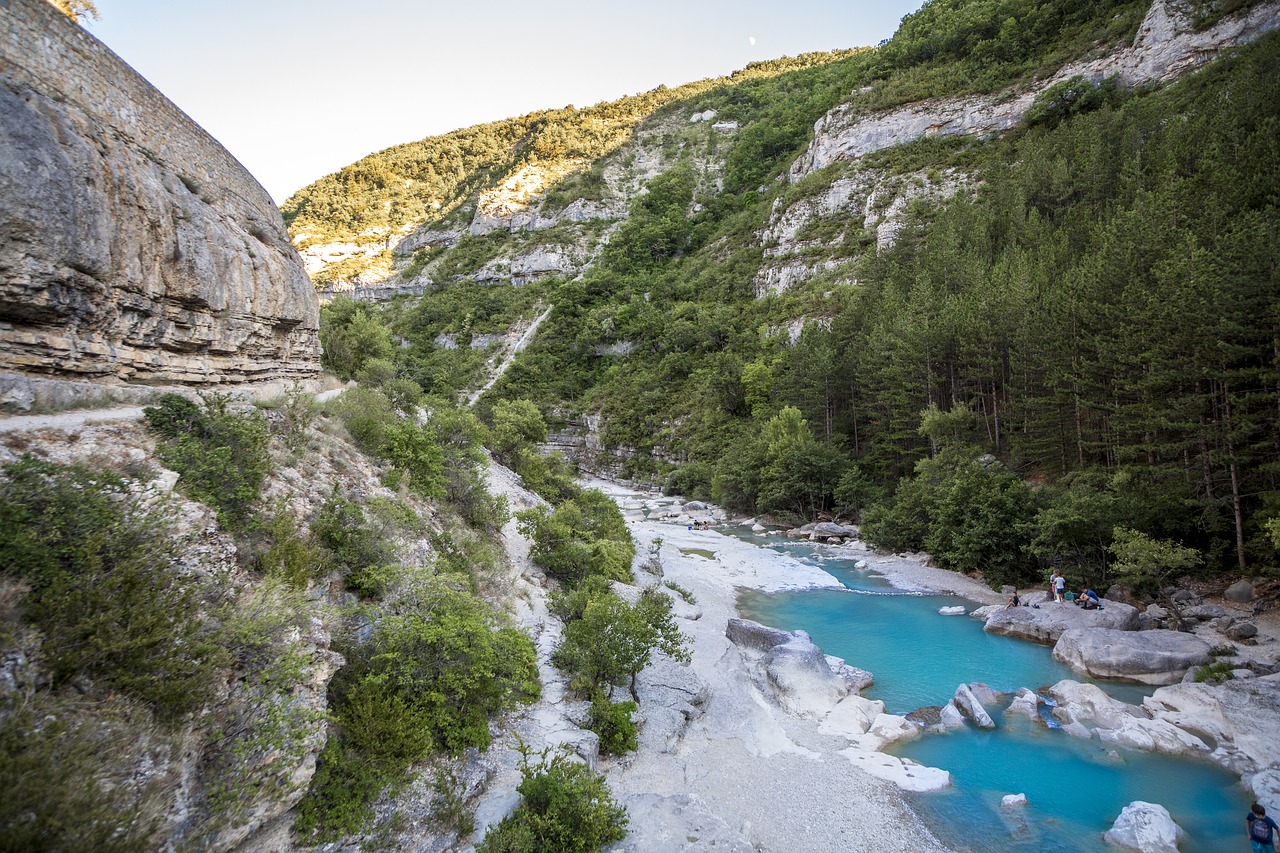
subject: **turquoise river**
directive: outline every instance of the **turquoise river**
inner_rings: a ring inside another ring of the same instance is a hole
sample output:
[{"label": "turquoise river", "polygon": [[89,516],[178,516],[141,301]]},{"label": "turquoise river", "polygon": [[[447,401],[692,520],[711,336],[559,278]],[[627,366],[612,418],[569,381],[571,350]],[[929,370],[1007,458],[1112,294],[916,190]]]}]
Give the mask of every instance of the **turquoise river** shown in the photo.
[{"label": "turquoise river", "polygon": [[[1065,735],[1046,714],[1045,726],[991,711],[998,727],[990,732],[971,727],[945,734],[929,734],[893,749],[896,754],[952,772],[953,786],[941,792],[911,795],[915,806],[942,839],[958,851],[1025,851],[1074,853],[1107,849],[1102,836],[1125,805],[1137,800],[1163,804],[1186,833],[1179,848],[1185,853],[1248,849],[1241,827],[1250,799],[1235,777],[1211,763],[1122,749]],[[973,603],[950,595],[924,595],[899,591],[872,571],[857,568],[853,560],[831,558],[812,545],[725,530],[735,536],[821,567],[840,581],[844,588],[768,594],[747,591],[738,601],[743,617],[788,630],[805,629],[826,652],[873,673],[876,682],[862,694],[885,702],[888,712],[904,714],[920,707],[945,705],[960,683],[983,682],[1002,692],[1025,686],[1038,691],[1062,679],[1086,680],[1052,658],[1050,647],[986,633],[979,619],[938,615],[939,607]],[[1099,683],[1110,695],[1135,704],[1153,688],[1125,684]],[[1022,808],[1001,808],[1002,795],[1025,792],[1030,804]]]}]

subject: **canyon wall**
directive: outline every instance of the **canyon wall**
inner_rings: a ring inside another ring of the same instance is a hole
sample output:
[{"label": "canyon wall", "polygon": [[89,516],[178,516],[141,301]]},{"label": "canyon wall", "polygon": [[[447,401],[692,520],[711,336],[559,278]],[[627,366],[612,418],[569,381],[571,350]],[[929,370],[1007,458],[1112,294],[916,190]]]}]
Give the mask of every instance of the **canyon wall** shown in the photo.
[{"label": "canyon wall", "polygon": [[130,399],[129,390],[159,385],[241,388],[262,392],[295,380],[313,380],[319,373],[318,313],[316,296],[271,197],[218,142],[96,39],[42,0],[0,0],[0,410],[71,404],[86,396]]}]

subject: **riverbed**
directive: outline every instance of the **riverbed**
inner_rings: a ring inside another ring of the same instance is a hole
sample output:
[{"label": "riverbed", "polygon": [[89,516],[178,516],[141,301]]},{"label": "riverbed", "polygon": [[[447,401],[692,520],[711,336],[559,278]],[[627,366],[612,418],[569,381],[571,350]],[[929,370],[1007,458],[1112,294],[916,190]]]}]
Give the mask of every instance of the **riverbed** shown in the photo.
[{"label": "riverbed", "polygon": [[[1228,849],[1239,840],[1239,819],[1251,801],[1234,776],[1210,763],[1110,747],[1098,741],[1073,738],[1057,729],[1051,716],[1035,723],[1021,718],[1008,718],[992,707],[998,728],[990,732],[971,727],[944,734],[930,734],[892,749],[893,753],[952,772],[952,788],[912,797],[918,811],[943,839],[960,851],[1089,851],[1103,848],[1102,836],[1125,805],[1136,800],[1162,804],[1187,833],[1180,848],[1188,853]],[[762,560],[770,553],[824,570],[839,582],[839,587],[769,593],[744,590],[738,601],[743,616],[778,628],[806,630],[825,651],[874,674],[876,683],[862,695],[883,700],[891,713],[905,714],[919,707],[945,705],[960,683],[983,682],[1002,692],[1024,687],[1040,691],[1061,679],[1086,680],[1052,658],[1050,647],[983,632],[981,620],[938,614],[940,608],[974,603],[954,594],[940,595],[900,589],[874,571],[874,555],[742,533],[745,528],[725,528],[725,532],[760,546]],[[1154,688],[1112,682],[1099,685],[1120,700],[1136,704]],[[1027,806],[1001,807],[1003,794],[1027,794]]]}]

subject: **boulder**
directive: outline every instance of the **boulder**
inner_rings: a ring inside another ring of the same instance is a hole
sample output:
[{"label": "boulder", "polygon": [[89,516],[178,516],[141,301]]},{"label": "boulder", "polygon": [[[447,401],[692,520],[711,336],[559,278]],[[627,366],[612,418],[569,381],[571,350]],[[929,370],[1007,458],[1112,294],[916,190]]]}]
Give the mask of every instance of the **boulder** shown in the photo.
[{"label": "boulder", "polygon": [[1220,605],[1214,604],[1200,604],[1191,606],[1183,610],[1184,617],[1206,620],[1220,618],[1228,615],[1228,611]]},{"label": "boulder", "polygon": [[704,502],[695,500],[684,504],[682,508],[683,512],[704,511],[708,509],[708,505]]},{"label": "boulder", "polygon": [[663,655],[657,655],[656,660],[644,669],[637,678],[638,693],[641,698],[639,714],[643,721],[640,731],[640,748],[647,754],[674,753],[690,723],[701,716],[710,694],[707,684],[693,668]]},{"label": "boulder", "polygon": [[995,728],[995,723],[981,703],[967,684],[961,684],[957,688],[952,701],[957,709],[981,728],[986,729]]},{"label": "boulder", "polygon": [[949,701],[946,705],[941,708],[939,713],[940,721],[940,725],[945,729],[960,729],[965,727],[964,716],[956,706],[954,701]]},{"label": "boulder", "polygon": [[804,716],[818,716],[827,713],[850,692],[849,684],[833,672],[822,650],[816,646],[805,632],[797,631],[784,643],[775,646],[767,652],[762,660],[768,683],[781,705],[789,711]]},{"label": "boulder", "polygon": [[1101,628],[1071,628],[1063,633],[1054,647],[1053,656],[1078,672],[1091,677],[1124,679],[1147,684],[1162,685],[1177,683],[1193,668],[1207,665],[1211,660],[1209,643],[1195,635],[1167,630],[1155,630],[1138,632]]},{"label": "boulder", "polygon": [[939,609],[938,612],[941,615],[964,615],[966,611],[965,606],[947,606]]},{"label": "boulder", "polygon": [[1237,602],[1246,603],[1251,602],[1255,596],[1255,589],[1252,584],[1244,580],[1240,580],[1227,588],[1223,596],[1227,600]]},{"label": "boulder", "polygon": [[856,695],[849,695],[842,699],[824,719],[819,727],[819,731],[851,738],[867,733],[876,719],[885,713],[883,701],[867,699]]},{"label": "boulder", "polygon": [[857,532],[831,522],[822,522],[813,526],[812,535],[819,538],[834,537],[846,537],[855,536]]},{"label": "boulder", "polygon": [[1036,693],[1024,687],[1019,689],[1005,711],[1006,715],[1021,715],[1033,720],[1039,719],[1039,710],[1040,698]]},{"label": "boulder", "polygon": [[1225,632],[1226,636],[1233,640],[1244,640],[1253,638],[1258,634],[1258,630],[1256,626],[1249,622],[1235,622]]},{"label": "boulder", "polygon": [[751,528],[752,532],[758,534],[766,533],[767,529],[762,525],[758,523],[754,523]]},{"label": "boulder", "polygon": [[1028,806],[1028,800],[1025,793],[1004,795],[1001,800],[1001,804],[1002,808],[1006,808],[1024,806]]},{"label": "boulder", "polygon": [[975,698],[985,706],[988,706],[1001,703],[1003,694],[983,682],[972,682],[967,685]]},{"label": "boulder", "polygon": [[1124,808],[1110,830],[1103,834],[1107,842],[1123,849],[1145,853],[1177,853],[1178,843],[1184,831],[1175,823],[1167,810],[1162,806],[1141,801],[1134,801]]},{"label": "boulder", "polygon": [[1104,599],[1102,609],[1086,610],[1067,604],[1046,603],[1036,607],[1000,607],[988,616],[984,630],[1048,644],[1055,643],[1065,631],[1071,628],[1107,628],[1128,631],[1136,630],[1138,623],[1138,611],[1131,606]]},{"label": "boulder", "polygon": [[736,646],[761,652],[765,652],[792,639],[792,633],[760,624],[749,620],[730,618],[726,628],[726,637]]}]

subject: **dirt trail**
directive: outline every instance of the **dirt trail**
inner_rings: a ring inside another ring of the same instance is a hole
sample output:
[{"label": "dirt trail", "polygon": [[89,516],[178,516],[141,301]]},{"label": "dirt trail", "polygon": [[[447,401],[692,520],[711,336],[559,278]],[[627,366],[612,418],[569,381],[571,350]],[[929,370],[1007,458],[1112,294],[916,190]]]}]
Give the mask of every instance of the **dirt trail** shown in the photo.
[{"label": "dirt trail", "polygon": [[75,410],[51,414],[5,416],[0,418],[0,433],[11,432],[24,432],[50,428],[66,431],[78,429],[90,425],[115,421],[136,420],[143,416],[143,406]]}]

